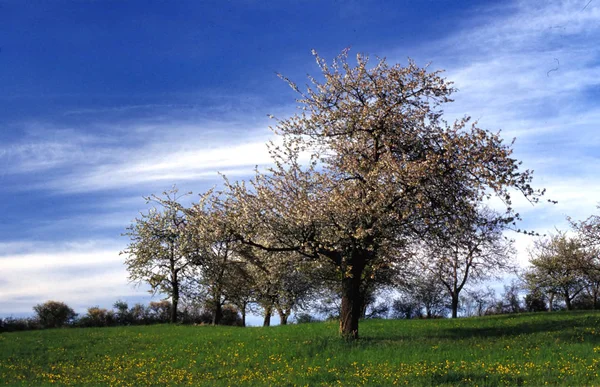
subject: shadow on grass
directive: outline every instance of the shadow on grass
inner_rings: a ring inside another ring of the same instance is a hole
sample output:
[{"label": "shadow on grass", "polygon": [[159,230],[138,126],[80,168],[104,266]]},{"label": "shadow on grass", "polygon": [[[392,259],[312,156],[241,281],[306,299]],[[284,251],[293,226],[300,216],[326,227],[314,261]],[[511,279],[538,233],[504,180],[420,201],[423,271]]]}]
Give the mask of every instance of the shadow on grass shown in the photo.
[{"label": "shadow on grass", "polygon": [[592,327],[596,325],[597,318],[587,315],[585,316],[575,317],[567,319],[563,319],[551,318],[554,316],[547,316],[547,318],[537,318],[534,320],[529,319],[522,322],[513,321],[509,324],[492,326],[478,327],[474,326],[470,327],[456,327],[446,329],[446,333],[457,338],[514,336],[523,334],[527,334],[557,332],[561,332],[565,333],[574,331],[578,328]]},{"label": "shadow on grass", "polygon": [[368,335],[362,337],[361,341],[373,344],[377,343],[381,344],[404,341],[439,339],[464,339],[476,337],[480,338],[507,337],[527,334],[550,333],[558,333],[556,337],[566,341],[572,341],[584,335],[587,342],[600,342],[600,335],[594,335],[583,330],[583,328],[596,328],[600,319],[600,313],[583,312],[561,312],[545,314],[540,313],[534,314],[520,314],[497,316],[480,319],[463,319],[451,320],[457,324],[446,326],[440,326],[433,332],[424,332],[416,337],[401,331],[397,332],[390,332],[384,337]]}]

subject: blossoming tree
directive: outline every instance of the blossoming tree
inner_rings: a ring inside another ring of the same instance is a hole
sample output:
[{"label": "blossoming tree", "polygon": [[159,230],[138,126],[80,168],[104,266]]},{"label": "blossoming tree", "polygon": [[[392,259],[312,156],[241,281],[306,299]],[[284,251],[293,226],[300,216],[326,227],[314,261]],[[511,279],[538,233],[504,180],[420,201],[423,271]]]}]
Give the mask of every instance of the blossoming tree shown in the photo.
[{"label": "blossoming tree", "polygon": [[500,218],[501,224],[511,224],[520,218],[511,208],[511,193],[517,191],[535,203],[544,192],[531,187],[532,174],[529,170],[520,170],[518,161],[511,157],[512,144],[505,144],[499,135],[480,128],[466,117],[449,126],[442,118],[441,106],[449,101],[454,89],[438,72],[432,72],[411,62],[405,67],[389,64],[383,58],[370,67],[368,56],[357,55],[355,64],[350,63],[346,50],[330,64],[314,53],[321,72],[319,78],[309,77],[311,83],[304,92],[294,83],[282,76],[299,95],[299,113],[289,118],[277,121],[274,132],[281,137],[281,145],[269,144],[274,166],[264,173],[258,172],[249,183],[227,183],[232,207],[228,212],[240,238],[245,244],[271,251],[296,251],[299,259],[327,262],[338,269],[342,290],[340,333],[349,340],[357,338],[363,299],[362,284],[379,271],[401,263],[406,259],[405,248],[417,238],[425,238],[429,235],[443,236],[451,222],[474,215],[480,202],[498,196],[506,207]]}]

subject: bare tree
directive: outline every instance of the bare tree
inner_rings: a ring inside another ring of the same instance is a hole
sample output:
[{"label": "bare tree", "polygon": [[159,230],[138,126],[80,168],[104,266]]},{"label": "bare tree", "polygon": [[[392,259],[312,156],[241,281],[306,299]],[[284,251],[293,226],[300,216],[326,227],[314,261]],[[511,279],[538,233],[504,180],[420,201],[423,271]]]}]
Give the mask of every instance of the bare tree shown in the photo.
[{"label": "bare tree", "polygon": [[464,312],[466,316],[483,316],[497,303],[494,289],[488,287],[485,289],[470,289],[466,291],[466,295],[463,299],[461,308]]},{"label": "bare tree", "polygon": [[478,210],[472,218],[463,218],[450,225],[442,238],[430,239],[425,248],[427,256],[422,263],[423,269],[431,272],[443,285],[451,299],[451,318],[456,318],[458,314],[460,294],[466,285],[481,281],[497,275],[502,272],[516,269],[513,260],[514,250],[512,246],[512,242],[503,236],[503,224],[498,214],[486,208]]}]

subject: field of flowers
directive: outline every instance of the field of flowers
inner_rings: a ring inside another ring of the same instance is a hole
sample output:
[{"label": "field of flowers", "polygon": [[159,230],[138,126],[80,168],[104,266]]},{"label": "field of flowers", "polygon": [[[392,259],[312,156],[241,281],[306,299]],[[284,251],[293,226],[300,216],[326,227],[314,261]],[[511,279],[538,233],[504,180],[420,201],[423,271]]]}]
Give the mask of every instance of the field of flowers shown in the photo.
[{"label": "field of flowers", "polygon": [[37,386],[46,385],[101,385],[124,386],[183,385],[229,385],[244,386],[267,385],[449,385],[600,385],[600,312],[561,312],[501,316],[452,320],[372,320],[361,323],[361,339],[354,343],[343,342],[337,336],[337,323],[317,323],[265,328],[202,327],[165,325],[138,327],[64,329],[0,334],[0,384]]}]

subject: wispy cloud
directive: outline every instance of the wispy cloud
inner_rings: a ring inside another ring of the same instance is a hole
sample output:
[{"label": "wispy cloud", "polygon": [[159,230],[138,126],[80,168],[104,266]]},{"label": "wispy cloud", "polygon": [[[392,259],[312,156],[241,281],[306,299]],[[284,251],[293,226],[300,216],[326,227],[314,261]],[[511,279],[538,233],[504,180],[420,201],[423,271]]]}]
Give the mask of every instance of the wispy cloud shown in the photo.
[{"label": "wispy cloud", "polygon": [[[555,205],[532,205],[518,195],[514,196],[514,208],[523,215],[524,221],[519,227],[544,234],[553,230],[555,226],[564,229],[569,227],[566,216],[581,219],[596,211],[595,207],[600,198],[600,133],[598,127],[600,120],[600,13],[600,4],[586,1],[541,1],[520,0],[513,2],[475,8],[471,16],[460,25],[460,31],[420,49],[416,58],[425,61],[433,61],[433,68],[445,68],[447,78],[455,83],[458,91],[455,95],[455,102],[445,107],[446,118],[450,120],[468,115],[479,122],[480,126],[493,131],[502,130],[503,136],[509,141],[516,136],[514,157],[523,161],[523,167],[534,170],[535,186],[547,188],[547,197],[559,202]],[[527,251],[534,238],[509,232],[508,237],[517,239],[519,262],[524,265],[528,259]]]},{"label": "wispy cloud", "polygon": [[[600,4],[590,3],[579,1],[518,1],[511,4],[479,9],[470,21],[465,22],[460,32],[423,49],[419,56],[433,58],[434,67],[446,68],[448,77],[460,91],[455,95],[455,102],[446,108],[447,118],[457,118],[469,114],[484,127],[494,131],[502,129],[503,136],[509,139],[516,137],[515,156],[524,161],[524,167],[536,170],[536,184],[548,188],[548,197],[559,200],[564,212],[577,213],[593,211],[593,205],[598,197],[597,183],[600,170],[600,133],[597,129],[600,121],[600,48],[597,44],[600,39]],[[524,210],[528,210],[528,204],[522,202]]]},{"label": "wispy cloud", "polygon": [[[176,150],[172,147],[165,149],[158,149],[155,143],[141,148],[130,150],[126,158],[120,158],[109,164],[98,165],[82,170],[73,171],[57,181],[48,183],[47,187],[65,192],[81,192],[138,186],[158,182],[169,184],[176,182],[200,180],[213,180],[218,179],[218,172],[230,175],[247,175],[252,173],[253,166],[270,162],[265,143],[266,137],[261,140],[253,140],[247,143],[237,144],[233,143],[208,146],[183,139],[179,146],[180,150]],[[223,141],[228,142],[228,138]]]},{"label": "wispy cloud", "polygon": [[64,193],[85,192],[122,188],[150,186],[154,183],[168,184],[185,181],[219,180],[218,172],[239,176],[251,174],[254,166],[269,163],[270,159],[265,144],[271,135],[265,114],[258,125],[252,120],[231,117],[221,122],[201,119],[191,123],[189,118],[164,122],[162,116],[140,122],[90,123],[91,126],[102,127],[91,134],[80,127],[59,127],[40,123],[26,124],[28,134],[15,143],[0,145],[0,158],[5,166],[4,175],[27,175],[27,190],[32,187]]}]

